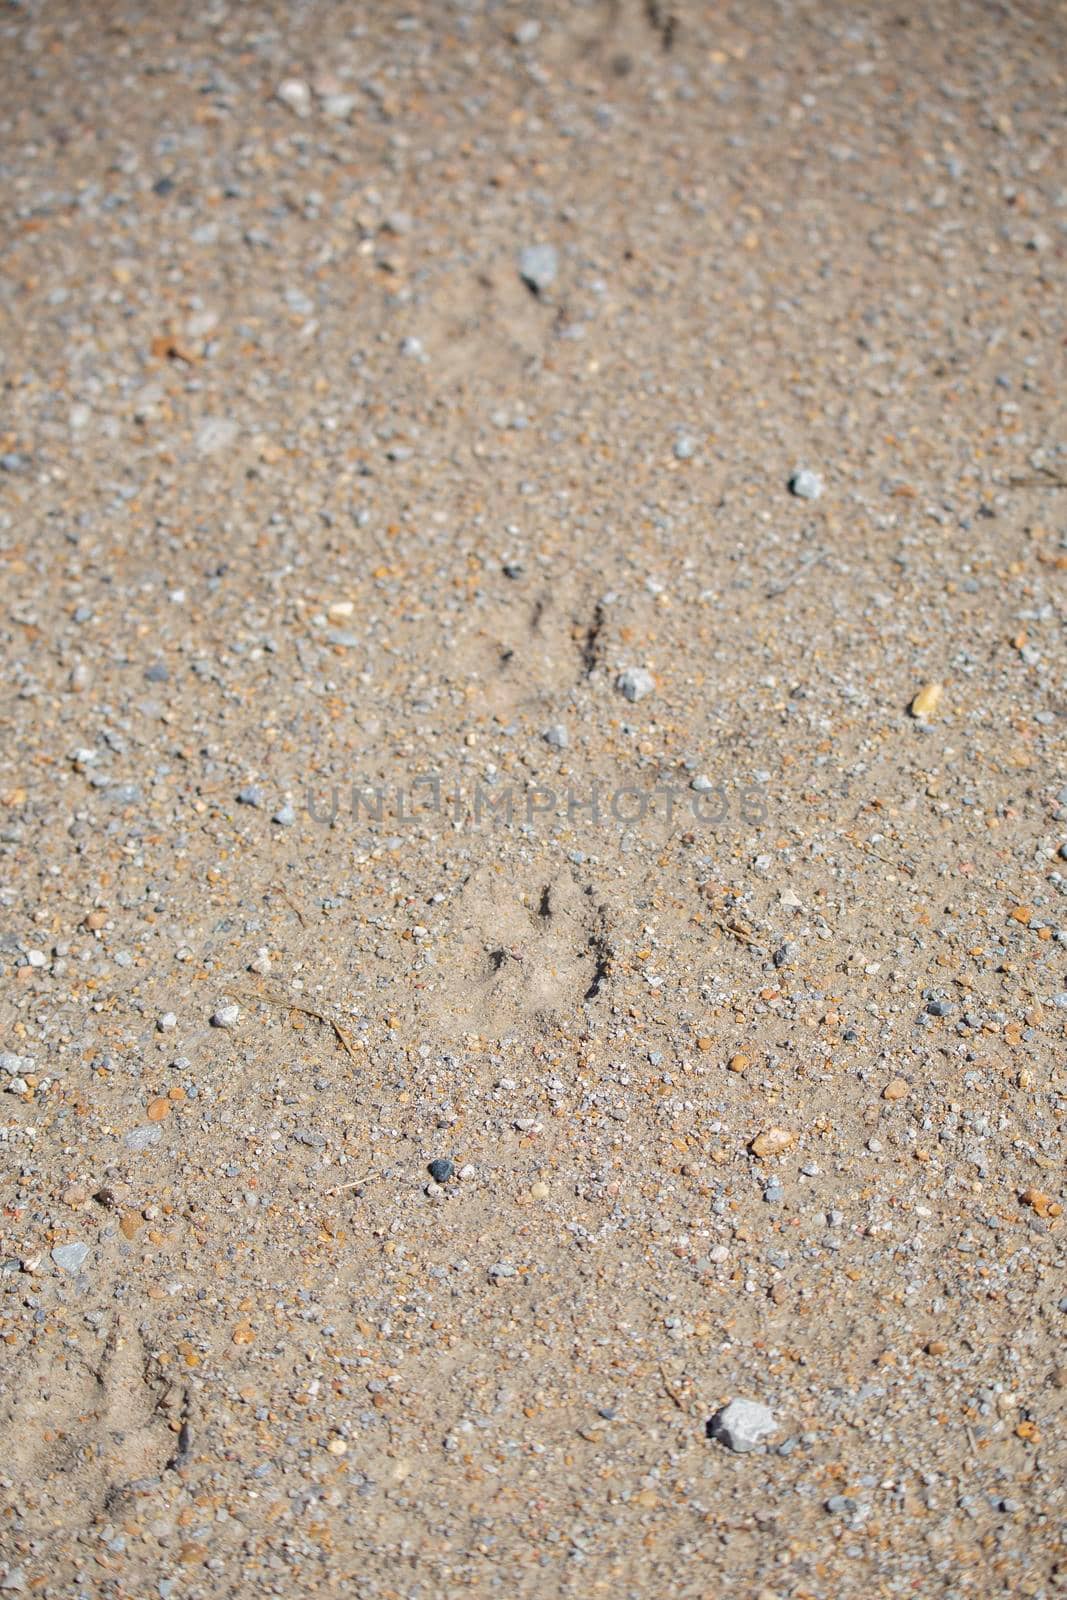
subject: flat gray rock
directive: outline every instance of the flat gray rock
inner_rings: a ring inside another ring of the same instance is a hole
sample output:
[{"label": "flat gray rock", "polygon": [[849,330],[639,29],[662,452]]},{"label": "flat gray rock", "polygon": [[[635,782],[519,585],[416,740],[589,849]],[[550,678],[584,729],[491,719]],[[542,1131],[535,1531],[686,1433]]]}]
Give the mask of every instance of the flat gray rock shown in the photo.
[{"label": "flat gray rock", "polygon": [[61,1271],[74,1276],[82,1269],[88,1254],[88,1245],[81,1241],[57,1246],[51,1250],[52,1260]]},{"label": "flat gray rock", "polygon": [[159,1143],[162,1138],[162,1131],[159,1126],[150,1124],[131,1129],[125,1134],[123,1142],[128,1150],[139,1153]]},{"label": "flat gray rock", "polygon": [[239,433],[238,425],[230,419],[219,417],[209,417],[200,422],[195,435],[195,446],[198,453],[205,456],[218,454],[231,448],[236,441]]},{"label": "flat gray rock", "polygon": [[629,702],[637,702],[653,692],[655,686],[653,676],[644,668],[629,667],[617,674],[616,687]]},{"label": "flat gray rock", "polygon": [[735,1453],[746,1453],[755,1449],[778,1429],[772,1411],[762,1403],[743,1399],[735,1399],[715,1413],[708,1425],[708,1435]]},{"label": "flat gray rock", "polygon": [[540,244],[523,248],[519,258],[519,273],[525,284],[536,294],[540,295],[552,285],[558,274],[559,258],[555,247],[549,244]]},{"label": "flat gray rock", "polygon": [[790,491],[794,496],[807,500],[816,500],[822,495],[824,486],[821,477],[809,469],[800,469],[791,478],[789,484]]}]

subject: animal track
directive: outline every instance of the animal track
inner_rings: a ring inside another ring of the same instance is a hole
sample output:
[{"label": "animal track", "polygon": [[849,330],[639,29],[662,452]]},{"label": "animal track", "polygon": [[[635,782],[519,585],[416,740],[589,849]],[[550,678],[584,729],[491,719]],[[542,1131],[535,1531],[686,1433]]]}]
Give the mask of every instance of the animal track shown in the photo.
[{"label": "animal track", "polygon": [[606,622],[605,606],[599,602],[595,606],[591,621],[582,634],[580,624],[575,624],[575,630],[580,640],[580,653],[583,670],[586,677],[590,676],[599,664],[602,652],[602,635]]},{"label": "animal track", "polygon": [[598,7],[595,25],[591,30],[587,23],[576,24],[566,46],[558,45],[556,53],[568,49],[584,61],[593,61],[617,77],[626,77],[648,58],[651,33],[654,47],[665,53],[675,48],[680,32],[680,15],[669,0],[603,0]]},{"label": "animal track", "polygon": [[486,868],[470,876],[461,894],[453,927],[460,941],[461,982],[451,990],[460,997],[438,1011],[439,1022],[492,1037],[530,1020],[542,1023],[560,1018],[584,1002],[595,1000],[610,975],[611,949],[606,909],[594,903],[591,890],[583,890],[568,873],[522,890],[504,875]]},{"label": "animal track", "polygon": [[65,1360],[41,1359],[35,1369],[11,1380],[0,1394],[0,1442],[8,1474],[35,1483],[52,1532],[57,1524],[80,1529],[102,1514],[121,1514],[136,1480],[156,1477],[181,1454],[182,1442],[170,1428],[166,1414],[169,1410],[185,1429],[186,1447],[189,1441],[187,1395],[149,1363],[140,1337],[135,1330],[115,1323],[95,1363],[69,1353]]}]

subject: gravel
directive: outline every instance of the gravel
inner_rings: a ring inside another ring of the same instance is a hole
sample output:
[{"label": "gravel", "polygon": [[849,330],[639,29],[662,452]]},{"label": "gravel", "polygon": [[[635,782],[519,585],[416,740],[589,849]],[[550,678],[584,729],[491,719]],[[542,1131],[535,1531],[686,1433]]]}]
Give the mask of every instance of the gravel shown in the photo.
[{"label": "gravel", "polygon": [[[1062,1157],[1067,916],[1062,381],[1067,281],[1061,163],[1064,20],[1055,6],[609,6],[113,4],[0,6],[4,188],[1,525],[4,770],[0,784],[2,1553],[32,1594],[319,1596],[332,1578],[365,1594],[629,1594],[1052,1596],[1065,1518]],[[706,1417],[731,1394],[765,1401],[784,1425],[746,1454],[706,1439]],[[826,483],[818,499],[789,492],[795,467]],[[73,1276],[51,1258],[75,1241],[88,1252]]]}]

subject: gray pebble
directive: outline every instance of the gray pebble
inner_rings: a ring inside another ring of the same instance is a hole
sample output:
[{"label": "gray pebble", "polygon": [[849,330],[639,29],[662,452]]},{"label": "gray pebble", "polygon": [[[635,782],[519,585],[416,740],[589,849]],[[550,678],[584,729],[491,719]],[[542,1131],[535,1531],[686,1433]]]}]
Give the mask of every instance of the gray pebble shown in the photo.
[{"label": "gray pebble", "polygon": [[52,1259],[60,1270],[71,1275],[77,1274],[83,1266],[88,1254],[88,1244],[80,1241],[54,1247],[51,1253]]},{"label": "gray pebble", "polygon": [[833,1515],[853,1515],[858,1508],[858,1504],[852,1497],[841,1495],[834,1495],[825,1501],[825,1509]]},{"label": "gray pebble", "polygon": [[294,825],[296,821],[296,813],[291,803],[287,801],[272,817],[272,822],[281,827],[289,827]]},{"label": "gray pebble", "polygon": [[28,1056],[24,1056],[11,1052],[2,1052],[0,1056],[0,1071],[6,1072],[13,1077],[23,1077],[26,1073],[34,1070],[36,1065],[35,1059]]},{"label": "gray pebble", "polygon": [[454,1174],[454,1162],[448,1158],[436,1158],[429,1163],[428,1170],[435,1183],[444,1184]]},{"label": "gray pebble", "polygon": [[202,455],[218,454],[232,447],[237,439],[239,430],[235,422],[228,418],[210,417],[203,420],[197,428],[194,441],[197,452]]},{"label": "gray pebble", "polygon": [[695,442],[690,436],[682,434],[676,438],[673,448],[673,454],[677,460],[682,461],[691,459],[695,453],[697,447]]},{"label": "gray pebble", "polygon": [[629,702],[637,702],[653,692],[655,685],[651,674],[645,668],[629,667],[619,673],[616,680],[616,687]]},{"label": "gray pebble", "polygon": [[306,81],[299,78],[291,78],[281,81],[275,91],[275,97],[299,118],[306,118],[310,115],[312,107],[311,91]]},{"label": "gray pebble", "polygon": [[238,791],[236,798],[239,804],[251,807],[260,807],[263,803],[263,791],[256,786],[252,785],[244,787]]},{"label": "gray pebble", "polygon": [[523,281],[535,294],[540,295],[555,281],[558,272],[559,258],[555,247],[548,243],[524,247],[519,258],[519,272]]},{"label": "gray pebble", "polygon": [[807,469],[800,469],[789,479],[789,489],[794,496],[807,500],[816,500],[822,495],[824,486],[821,477],[817,474]]},{"label": "gray pebble", "polygon": [[547,728],[543,734],[544,741],[552,747],[561,750],[567,748],[569,741],[569,737],[566,727],[561,724],[555,724]]},{"label": "gray pebble", "polygon": [[777,1430],[777,1425],[772,1411],[762,1403],[743,1399],[735,1399],[715,1413],[706,1426],[708,1435],[735,1453],[746,1453],[754,1449]]},{"label": "gray pebble", "polygon": [[221,1007],[214,1012],[210,1019],[211,1026],[222,1029],[230,1029],[237,1025],[240,1014],[238,1005],[230,1003]]},{"label": "gray pebble", "polygon": [[123,1140],[125,1147],[132,1152],[140,1153],[161,1142],[162,1138],[162,1129],[157,1125],[145,1125],[132,1129],[126,1133]]}]

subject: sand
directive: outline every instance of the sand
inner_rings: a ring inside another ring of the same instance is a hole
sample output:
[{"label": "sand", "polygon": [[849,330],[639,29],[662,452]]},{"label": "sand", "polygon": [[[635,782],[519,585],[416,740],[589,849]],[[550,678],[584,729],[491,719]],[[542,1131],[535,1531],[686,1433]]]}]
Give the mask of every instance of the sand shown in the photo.
[{"label": "sand", "polygon": [[172,1600],[248,1595],[682,1597],[1051,1596],[1064,1588],[1063,1139],[1067,973],[1064,571],[1067,566],[1065,16],[1060,6],[783,4],[97,4],[39,0],[0,17],[0,536],[4,738],[0,754],[0,1340],[0,1590],[14,1594]]}]

